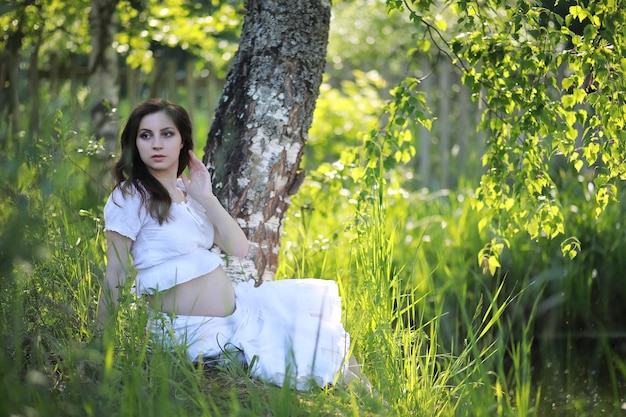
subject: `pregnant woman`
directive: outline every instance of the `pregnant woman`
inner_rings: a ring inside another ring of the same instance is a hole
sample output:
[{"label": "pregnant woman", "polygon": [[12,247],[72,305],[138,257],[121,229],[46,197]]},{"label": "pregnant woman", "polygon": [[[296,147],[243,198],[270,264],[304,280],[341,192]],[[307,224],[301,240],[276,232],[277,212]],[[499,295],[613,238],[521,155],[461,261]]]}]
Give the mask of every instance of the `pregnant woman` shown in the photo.
[{"label": "pregnant woman", "polygon": [[[129,254],[137,272],[134,285],[137,294],[146,298],[151,309],[148,330],[156,340],[183,345],[191,361],[219,356],[227,346],[242,351],[254,377],[279,385],[286,385],[299,389],[349,382],[356,379],[370,386],[369,381],[360,373],[359,366],[349,353],[350,339],[341,322],[341,302],[335,282],[321,279],[295,279],[266,282],[256,288],[252,281],[234,285],[223,269],[221,257],[210,249],[216,244],[224,253],[234,256],[245,256],[249,246],[246,235],[213,194],[210,173],[193,152],[192,126],[187,112],[179,105],[160,99],[153,99],[141,104],[133,110],[121,135],[121,155],[115,167],[115,186],[104,208],[107,243],[107,267],[98,309],[98,324],[102,328],[114,315],[128,275],[126,265]],[[187,168],[188,176],[182,172]]]}]

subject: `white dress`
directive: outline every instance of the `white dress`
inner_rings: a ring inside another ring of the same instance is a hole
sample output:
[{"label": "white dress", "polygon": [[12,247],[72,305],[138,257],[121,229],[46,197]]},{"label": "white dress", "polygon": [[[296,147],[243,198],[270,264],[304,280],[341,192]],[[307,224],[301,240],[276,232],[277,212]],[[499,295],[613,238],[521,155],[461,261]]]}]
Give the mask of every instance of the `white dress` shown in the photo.
[{"label": "white dress", "polygon": [[[347,369],[350,339],[341,322],[341,299],[335,282],[321,279],[292,279],[267,282],[255,288],[254,281],[234,284],[236,308],[234,313],[228,317],[174,316],[158,313],[151,317],[148,328],[152,335],[167,344],[183,345],[191,362],[205,357],[215,357],[232,348],[242,351],[253,377],[281,386],[285,385],[299,389],[308,389],[314,385],[323,386],[337,383]],[[220,256],[210,250],[213,245],[214,230],[202,207],[190,197],[182,204],[172,204],[170,220],[161,225],[151,217],[141,203],[139,193],[132,188],[125,193],[116,187],[104,207],[105,230],[117,232],[132,239],[131,254],[137,273],[135,283],[137,294],[154,294],[210,272],[222,264]]]}]

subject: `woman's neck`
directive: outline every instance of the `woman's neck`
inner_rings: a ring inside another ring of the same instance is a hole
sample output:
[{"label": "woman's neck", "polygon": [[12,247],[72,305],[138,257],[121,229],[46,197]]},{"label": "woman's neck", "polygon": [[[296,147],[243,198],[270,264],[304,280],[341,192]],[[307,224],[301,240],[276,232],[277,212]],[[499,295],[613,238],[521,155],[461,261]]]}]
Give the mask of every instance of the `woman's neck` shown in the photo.
[{"label": "woman's neck", "polygon": [[178,186],[178,178],[170,173],[158,173],[152,172],[152,174],[161,184],[168,192],[170,196],[174,202],[179,202],[184,199],[184,195]]}]

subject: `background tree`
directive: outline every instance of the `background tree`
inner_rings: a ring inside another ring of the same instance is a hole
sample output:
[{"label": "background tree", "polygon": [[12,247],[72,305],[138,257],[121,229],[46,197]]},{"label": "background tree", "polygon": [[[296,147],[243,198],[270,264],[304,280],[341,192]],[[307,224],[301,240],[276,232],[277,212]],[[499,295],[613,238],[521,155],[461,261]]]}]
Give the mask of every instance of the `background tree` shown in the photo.
[{"label": "background tree", "polygon": [[91,117],[92,127],[96,138],[104,138],[105,147],[109,154],[114,153],[117,144],[118,128],[119,122],[115,116],[115,112],[119,105],[118,58],[113,45],[113,41],[117,32],[116,10],[119,0],[92,0],[89,15],[89,26],[91,45],[91,49],[89,57],[89,81],[91,100]]},{"label": "background tree", "polygon": [[246,231],[251,244],[251,249],[242,267],[231,268],[239,279],[255,278],[258,284],[267,279],[272,279],[276,269],[282,221],[289,206],[289,196],[296,192],[304,176],[299,167],[312,118],[326,61],[326,51],[330,18],[330,3],[320,0],[305,2],[252,0],[247,2],[247,9],[237,54],[230,72],[207,140],[205,162],[216,167],[215,184],[217,196]]},{"label": "background tree", "polygon": [[[15,151],[24,145],[19,139],[22,131],[27,131],[31,137],[39,134],[42,114],[40,91],[42,84],[47,86],[46,92],[57,100],[62,77],[74,74],[76,62],[71,59],[74,54],[86,52],[89,39],[85,16],[87,0],[81,0],[67,4],[62,1],[43,2],[36,0],[28,0],[20,2],[1,2],[0,7],[0,57],[0,114],[7,122],[0,131],[0,143],[7,145]],[[40,69],[44,65],[55,69],[50,71],[43,78]],[[28,117],[28,123],[24,124],[24,117]]]}]

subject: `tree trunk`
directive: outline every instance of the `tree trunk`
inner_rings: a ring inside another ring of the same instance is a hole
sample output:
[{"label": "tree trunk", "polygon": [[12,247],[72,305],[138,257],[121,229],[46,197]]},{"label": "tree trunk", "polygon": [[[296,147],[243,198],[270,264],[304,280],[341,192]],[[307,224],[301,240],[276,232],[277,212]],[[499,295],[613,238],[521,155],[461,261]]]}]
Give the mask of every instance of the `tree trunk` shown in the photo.
[{"label": "tree trunk", "polygon": [[16,29],[6,35],[7,39],[5,49],[0,52],[0,67],[2,76],[0,78],[0,116],[6,121],[8,128],[4,134],[0,129],[0,149],[4,154],[13,145],[12,151],[19,155],[19,146],[18,133],[21,129],[21,122],[19,93],[20,81],[20,52],[25,35],[23,29],[25,18],[23,13],[18,14],[18,24]]},{"label": "tree trunk", "polygon": [[234,280],[256,279],[258,285],[265,280],[273,280],[276,269],[282,222],[290,203],[289,196],[296,192],[304,177],[300,164],[325,66],[331,5],[329,0],[248,0],[239,48],[225,85],[206,144],[204,160],[216,168],[214,187],[217,196],[245,230],[250,241],[250,251],[242,263],[228,268]]},{"label": "tree trunk", "polygon": [[40,110],[39,74],[39,54],[42,41],[43,31],[39,31],[33,36],[32,43],[32,49],[29,60],[28,79],[28,86],[30,99],[29,108],[30,106],[29,123],[29,137],[33,138],[39,136],[40,126],[39,114]]},{"label": "tree trunk", "polygon": [[[419,170],[420,178],[424,187],[431,188],[433,184],[431,182],[431,158],[430,154],[431,150],[431,132],[425,126],[419,126]],[[422,80],[420,84],[421,89],[426,95],[427,98],[432,97],[433,84],[431,72],[431,65],[429,60],[424,56],[420,61],[420,67],[422,75]]]},{"label": "tree trunk", "polygon": [[439,113],[438,117],[439,123],[439,137],[440,169],[439,188],[444,189],[449,188],[449,165],[451,148],[450,143],[450,128],[453,122],[450,117],[450,94],[451,90],[450,71],[447,61],[441,60],[438,64],[437,70],[439,85]]},{"label": "tree trunk", "polygon": [[114,116],[119,97],[117,55],[112,45],[113,39],[116,31],[114,19],[118,0],[92,0],[89,17],[91,44],[91,52],[89,58],[89,83],[91,91],[92,104],[91,117],[93,131],[97,138],[104,138],[107,156],[115,150],[118,130],[118,123]]}]

